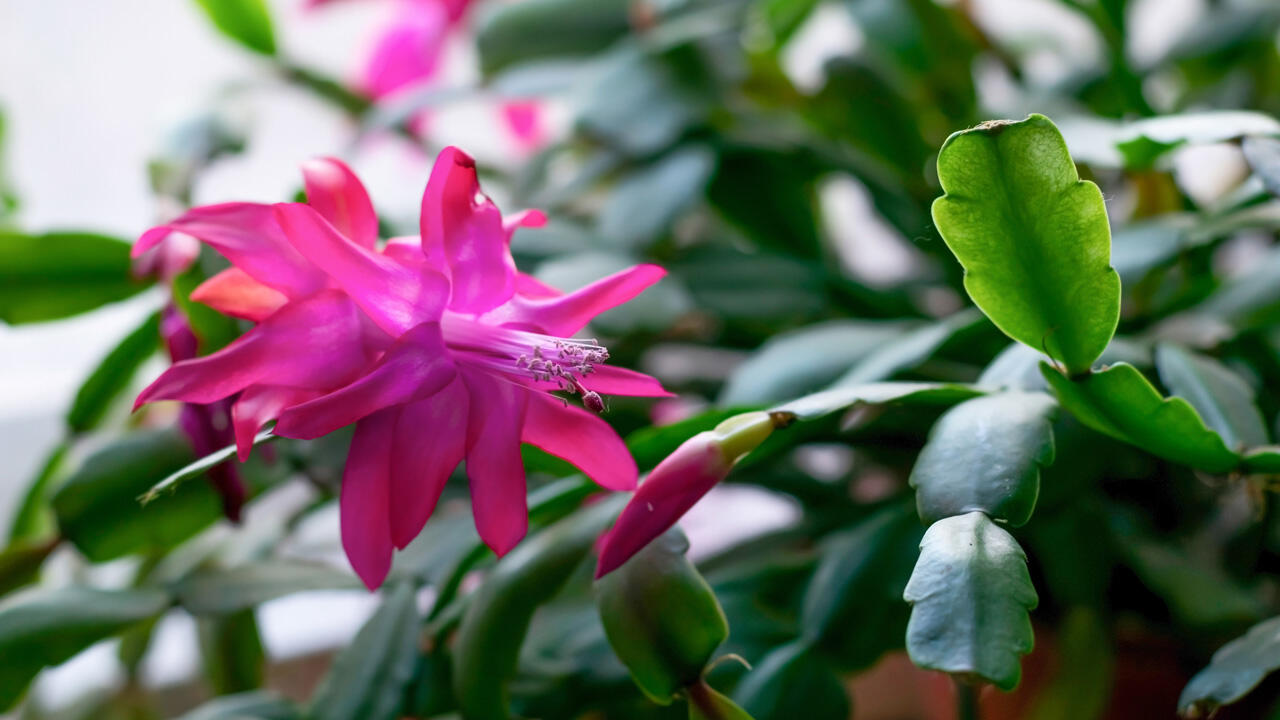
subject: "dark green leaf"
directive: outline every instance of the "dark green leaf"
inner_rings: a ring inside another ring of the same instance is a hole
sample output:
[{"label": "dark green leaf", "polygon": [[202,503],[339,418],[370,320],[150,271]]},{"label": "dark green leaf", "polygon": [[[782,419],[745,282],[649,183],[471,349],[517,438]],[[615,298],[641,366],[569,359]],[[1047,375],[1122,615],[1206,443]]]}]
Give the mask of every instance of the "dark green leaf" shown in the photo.
[{"label": "dark green leaf", "polygon": [[787,153],[761,148],[742,147],[725,149],[721,154],[720,161],[708,189],[708,200],[727,220],[759,246],[797,257],[814,258],[820,254],[821,244],[817,211],[816,190],[819,172],[812,164]]},{"label": "dark green leaf", "polygon": [[175,430],[155,430],[134,433],[114,441],[88,457],[61,485],[53,496],[53,506],[62,534],[92,561],[101,562],[144,550],[164,550],[193,535],[221,516],[221,503],[215,491],[206,483],[189,483],[164,501],[143,508],[137,498],[157,480],[191,462],[192,452],[187,439]]},{"label": "dark green leaf", "polygon": [[1039,691],[1033,707],[1028,715],[1028,720],[1073,720],[1103,717],[1110,702],[1115,668],[1115,652],[1111,646],[1110,631],[1094,611],[1080,608],[1070,610],[1057,628],[1060,661],[1055,672],[1043,689]]},{"label": "dark green leaf", "polygon": [[902,647],[909,607],[902,601],[902,595],[917,556],[923,529],[907,505],[895,505],[878,512],[849,529],[832,535],[823,541],[817,567],[804,593],[800,622],[803,638],[808,644],[819,648],[843,669],[860,669],[870,666],[887,650]]},{"label": "dark green leaf", "polygon": [[1220,632],[1225,629],[1237,629],[1244,623],[1256,621],[1265,615],[1266,608],[1256,593],[1233,578],[1219,565],[1203,560],[1191,552],[1130,531],[1125,536],[1123,551],[1128,565],[1147,587],[1163,599],[1173,617],[1182,625],[1208,632]]},{"label": "dark green leaf", "polygon": [[1072,374],[1087,371],[1111,340],[1119,318],[1120,281],[1110,264],[1110,235],[1105,204],[1096,184],[1080,180],[1060,133],[1048,118],[1033,114],[1023,121],[993,121],[952,135],[939,153],[938,173],[946,194],[934,202],[933,213],[939,232],[965,268],[965,287],[974,301],[1004,333],[1061,361]]},{"label": "dark green leaf", "polygon": [[55,541],[36,543],[19,541],[0,551],[0,596],[31,583],[38,577],[39,571],[45,560],[59,544]]},{"label": "dark green leaf", "polygon": [[56,522],[50,503],[50,492],[63,475],[70,446],[69,441],[63,441],[56,446],[46,459],[40,471],[29,486],[13,518],[9,538],[10,542],[33,541],[53,535],[56,531]]},{"label": "dark green leaf", "polygon": [[1269,440],[1265,422],[1255,403],[1253,389],[1242,379],[1226,367],[1209,357],[1198,355],[1172,344],[1161,344],[1156,351],[1156,365],[1163,383],[1173,394],[1186,400],[1197,412],[1208,427],[1218,433],[1229,448],[1241,451],[1246,448],[1265,445]]},{"label": "dark green leaf", "polygon": [[1269,674],[1280,668],[1280,617],[1265,620],[1251,627],[1246,634],[1227,643],[1215,653],[1209,665],[1194,676],[1183,690],[1178,702],[1179,712],[1191,717],[1208,717],[1219,707],[1236,702],[1252,690]]},{"label": "dark green leaf", "polygon": [[386,594],[383,603],[360,631],[352,642],[338,657],[313,698],[308,715],[309,720],[393,720],[400,716],[407,684],[412,678],[419,641],[419,619],[413,585],[400,582]]},{"label": "dark green leaf", "polygon": [[835,388],[808,395],[775,407],[771,411],[794,414],[799,420],[813,420],[829,414],[862,405],[918,404],[940,406],[948,406],[985,393],[975,386],[954,384],[911,382],[883,382]]},{"label": "dark green leaf", "polygon": [[923,668],[942,671],[968,678],[979,678],[1007,691],[1018,685],[1021,673],[1019,656],[1032,650],[1034,637],[1028,612],[1039,602],[1030,580],[1025,555],[1011,535],[993,523],[980,511],[936,521],[927,531],[921,544],[921,554],[903,596],[913,606],[907,632],[907,649],[914,663]]},{"label": "dark green leaf", "polygon": [[839,676],[820,658],[801,643],[793,643],[777,648],[757,664],[740,683],[733,694],[735,702],[756,720],[793,720],[802,708],[805,720],[847,720],[850,716],[850,703]]},{"label": "dark green leaf", "polygon": [[220,32],[248,49],[266,55],[274,55],[276,51],[276,44],[270,15],[265,0],[195,0]]},{"label": "dark green leaf", "polygon": [[1033,512],[1040,488],[1040,469],[1053,463],[1054,451],[1052,419],[1058,405],[1045,393],[1004,392],[968,400],[949,410],[935,425],[911,472],[910,483],[916,490],[917,509],[921,518],[928,523],[979,510],[994,520],[1015,527],[1025,524]]},{"label": "dark green leaf", "polygon": [[629,31],[630,0],[529,0],[516,4],[500,4],[481,19],[476,38],[482,72],[489,75],[513,65],[530,61],[592,54],[604,49]]},{"label": "dark green leaf", "polygon": [[622,494],[577,511],[521,543],[497,564],[491,574],[471,598],[457,635],[453,672],[454,690],[460,707],[468,720],[505,720],[509,718],[507,683],[515,672],[519,651],[535,611],[555,595],[587,556],[596,538],[621,508]]},{"label": "dark green leaf", "polygon": [[630,172],[613,189],[600,215],[599,233],[611,245],[631,249],[648,245],[666,232],[682,213],[701,198],[716,158],[706,146],[692,145],[674,150],[649,166]]},{"label": "dark green leaf", "polygon": [[903,334],[907,327],[904,323],[848,320],[833,320],[775,335],[732,373],[717,401],[722,407],[748,407],[783,401],[826,386],[856,363]]},{"label": "dark green leaf", "polygon": [[297,708],[287,699],[266,691],[256,691],[218,698],[203,704],[178,718],[178,720],[295,720],[299,715]]},{"label": "dark green leaf", "polygon": [[145,289],[150,282],[132,277],[128,244],[114,238],[88,233],[63,232],[38,235],[27,235],[0,231],[0,320],[12,324],[53,320],[78,314],[131,296]]},{"label": "dark green leaf", "polygon": [[161,591],[106,591],[80,587],[68,587],[51,591],[30,591],[11,596],[0,602],[0,657],[6,659],[0,665],[0,710],[9,710],[19,700],[30,682],[42,668],[62,663],[98,641],[116,634],[163,611],[168,604],[169,597]]},{"label": "dark green leaf", "polygon": [[225,695],[252,690],[262,685],[266,661],[253,609],[247,609],[224,616],[201,618],[197,620],[197,631],[205,675],[214,694]]},{"label": "dark green leaf", "polygon": [[946,343],[957,335],[986,323],[981,313],[971,308],[955,314],[941,321],[921,328],[873,348],[871,353],[862,359],[833,384],[837,387],[857,385],[891,379],[898,372],[915,368],[934,354]]},{"label": "dark green leaf", "polygon": [[[229,614],[252,608],[275,598],[309,590],[356,589],[361,586],[351,573],[320,564],[299,561],[271,560],[228,569],[202,569],[188,575],[176,583],[172,589],[182,607],[192,614],[201,615]],[[157,511],[164,511],[158,504]]]},{"label": "dark green leaf", "polygon": [[1207,427],[1191,405],[1181,398],[1163,398],[1152,384],[1132,365],[1120,363],[1099,372],[1091,373],[1073,382],[1046,364],[1042,364],[1041,369],[1063,407],[1088,427],[1134,445],[1160,457],[1211,472],[1228,472],[1238,464],[1239,458],[1224,443],[1221,437]]},{"label": "dark green leaf", "polygon": [[749,714],[730,699],[699,680],[690,690],[689,701],[689,720],[754,720]]},{"label": "dark green leaf", "polygon": [[673,529],[652,542],[617,569],[596,582],[596,603],[610,645],[645,695],[659,704],[670,704],[677,693],[699,681],[712,655],[728,636],[727,620],[711,588],[685,556],[689,544],[679,529]]},{"label": "dark green leaf", "polygon": [[[697,73],[688,72],[687,64],[697,62],[697,54],[688,47],[662,53],[651,53],[633,45],[624,45],[604,57],[578,97],[577,124],[580,130],[627,154],[643,156],[663,150],[677,140],[691,127],[702,121],[708,112],[708,90],[696,82]],[[553,34],[560,36],[565,30],[562,24]]]},{"label": "dark green leaf", "polygon": [[67,416],[68,425],[75,433],[92,429],[98,425],[111,405],[127,388],[140,367],[156,352],[160,341],[160,317],[158,313],[151,316],[113,348],[78,390]]}]

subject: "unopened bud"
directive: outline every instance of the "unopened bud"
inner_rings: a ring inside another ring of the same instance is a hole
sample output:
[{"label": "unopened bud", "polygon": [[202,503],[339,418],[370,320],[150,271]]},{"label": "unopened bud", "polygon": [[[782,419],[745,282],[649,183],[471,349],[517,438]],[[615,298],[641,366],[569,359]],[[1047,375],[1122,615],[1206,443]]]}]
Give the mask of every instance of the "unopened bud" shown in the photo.
[{"label": "unopened bud", "polygon": [[600,577],[621,565],[642,548],[677,522],[696,502],[729,473],[732,466],[766,439],[775,427],[775,418],[766,412],[749,412],[729,418],[710,430],[699,433],[687,440],[650,472],[603,541],[596,576]]}]

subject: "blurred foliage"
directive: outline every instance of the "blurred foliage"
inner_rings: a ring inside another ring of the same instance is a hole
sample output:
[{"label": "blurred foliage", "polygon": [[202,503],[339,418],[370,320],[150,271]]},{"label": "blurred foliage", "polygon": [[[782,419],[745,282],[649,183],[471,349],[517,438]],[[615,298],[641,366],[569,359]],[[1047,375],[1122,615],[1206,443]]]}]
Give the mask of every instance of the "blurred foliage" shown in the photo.
[{"label": "blurred foliage", "polygon": [[[728,482],[783,498],[799,511],[793,523],[687,560],[676,532],[600,583],[590,579],[594,539],[620,509],[564,464],[529,450],[531,534],[511,555],[496,561],[471,529],[465,481],[455,476],[425,532],[398,557],[377,609],[307,694],[277,684],[254,609],[302,591],[357,589],[355,576],[309,555],[315,527],[331,515],[349,435],[260,443],[242,470],[251,491],[246,523],[231,527],[203,476],[233,451],[196,459],[162,407],[128,419],[123,409],[160,345],[154,316],[119,341],[74,395],[63,440],[27,486],[0,561],[0,711],[16,706],[39,671],[116,636],[128,681],[48,711],[33,692],[23,718],[498,718],[855,717],[864,699],[849,692],[861,674],[904,649],[918,665],[1016,691],[981,695],[982,717],[1116,718],[1135,696],[1151,714],[1222,712],[1222,718],[1275,716],[1280,598],[1280,518],[1272,501],[1280,450],[1272,445],[1280,403],[1280,57],[1280,11],[1273,3],[1220,0],[1154,57],[1135,59],[1136,1],[1041,0],[1034,5],[1090,37],[1023,35],[988,22],[975,0],[535,0],[478,3],[472,23],[481,79],[472,87],[429,87],[378,105],[290,55],[261,0],[196,0],[215,29],[259,57],[260,68],[350,115],[359,138],[393,131],[401,142],[435,145],[410,131],[416,113],[474,98],[541,98],[566,110],[570,128],[521,162],[481,168],[507,207],[545,207],[552,222],[516,234],[511,250],[521,268],[564,290],[642,259],[668,268],[666,280],[594,326],[618,364],[653,371],[694,409],[663,425],[649,403],[616,397],[608,414],[645,472],[689,437],[742,410],[768,408],[794,419],[743,461]],[[15,184],[0,171],[0,320],[13,324],[58,320],[136,295],[154,283],[132,275],[126,242],[92,232],[24,229]],[[208,167],[244,149],[255,128],[232,90],[159,143],[149,176],[162,208],[186,205]],[[171,609],[198,618],[199,691],[179,702],[141,687],[136,672],[158,618]],[[191,290],[226,264],[208,252],[166,285],[208,354],[245,327],[188,299]],[[804,76],[791,54],[829,24],[852,25],[861,39]],[[1037,112],[1058,126],[1017,149],[1000,128],[978,122]],[[875,680],[857,693],[899,693],[931,708],[951,694]],[[1187,158],[1211,145],[1231,157],[1217,186]],[[932,209],[944,186],[988,209],[958,218]],[[1073,184],[1079,176],[1102,191],[1054,193],[1048,176]],[[1117,275],[1082,278],[1108,248]],[[127,581],[98,567],[125,559]],[[52,556],[76,572],[45,571]]]}]

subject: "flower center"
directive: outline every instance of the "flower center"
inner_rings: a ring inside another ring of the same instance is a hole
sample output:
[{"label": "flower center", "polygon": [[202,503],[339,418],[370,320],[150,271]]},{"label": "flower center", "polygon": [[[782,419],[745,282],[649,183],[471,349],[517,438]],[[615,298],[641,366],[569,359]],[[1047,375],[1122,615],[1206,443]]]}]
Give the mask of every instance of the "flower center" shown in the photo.
[{"label": "flower center", "polygon": [[555,385],[555,389],[581,395],[586,408],[598,413],[604,411],[604,403],[599,394],[586,388],[581,380],[593,372],[596,365],[605,363],[609,357],[608,350],[594,339],[557,337],[519,329],[485,324],[446,312],[441,324],[445,342],[458,360],[522,380]]}]

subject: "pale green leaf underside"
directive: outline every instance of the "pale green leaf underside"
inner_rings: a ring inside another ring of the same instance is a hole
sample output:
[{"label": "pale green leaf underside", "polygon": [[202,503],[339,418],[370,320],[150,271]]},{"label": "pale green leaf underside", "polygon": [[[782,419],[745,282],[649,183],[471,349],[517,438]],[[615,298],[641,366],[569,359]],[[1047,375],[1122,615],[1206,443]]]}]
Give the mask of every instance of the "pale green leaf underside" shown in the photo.
[{"label": "pale green leaf underside", "polygon": [[968,400],[949,410],[936,424],[911,473],[910,483],[917,491],[917,507],[921,518],[930,523],[952,516],[980,510],[996,521],[1015,527],[1025,524],[1035,507],[1040,487],[1040,468],[1053,463],[1054,448],[1051,418],[1058,404],[1045,393],[1006,392]]},{"label": "pale green leaf underside", "polygon": [[1214,359],[1196,354],[1174,345],[1162,344],[1156,350],[1156,366],[1163,384],[1174,394],[1187,400],[1203,419],[1208,427],[1217,432],[1229,448],[1240,450],[1268,444],[1268,435],[1265,422],[1255,403],[1253,391],[1245,381]]},{"label": "pale green leaf underside", "polygon": [[1103,197],[1095,184],[1080,179],[1060,133],[1048,118],[1034,114],[1021,121],[990,122],[951,135],[940,152],[937,171],[945,194],[933,203],[933,217],[940,234],[965,269],[965,287],[972,299],[1002,331],[1020,342],[1042,351],[1064,364],[1072,374],[1087,371],[1108,344],[1117,326],[1120,302],[1120,279],[1110,264],[1110,232]]},{"label": "pale green leaf underside", "polygon": [[917,666],[988,681],[1005,690],[1013,689],[1020,679],[1020,656],[1032,650],[1034,639],[1029,613],[1039,601],[1030,579],[1024,554],[1014,538],[979,511],[937,521],[927,531],[921,544],[921,554],[903,596],[913,606],[906,637],[908,654]]},{"label": "pale green leaf underside", "polygon": [[1244,635],[1226,644],[1215,653],[1209,665],[1194,676],[1184,689],[1179,699],[1179,711],[1185,714],[1194,709],[1210,711],[1219,706],[1232,703],[1240,699],[1260,683],[1266,675],[1280,668],[1280,616],[1257,623]]},{"label": "pale green leaf underside", "polygon": [[1208,428],[1192,406],[1182,398],[1164,398],[1148,380],[1132,365],[1121,363],[1072,381],[1043,362],[1040,368],[1063,406],[1085,425],[1166,459],[1211,472],[1222,473],[1235,469],[1240,458],[1227,447],[1220,436]]}]

